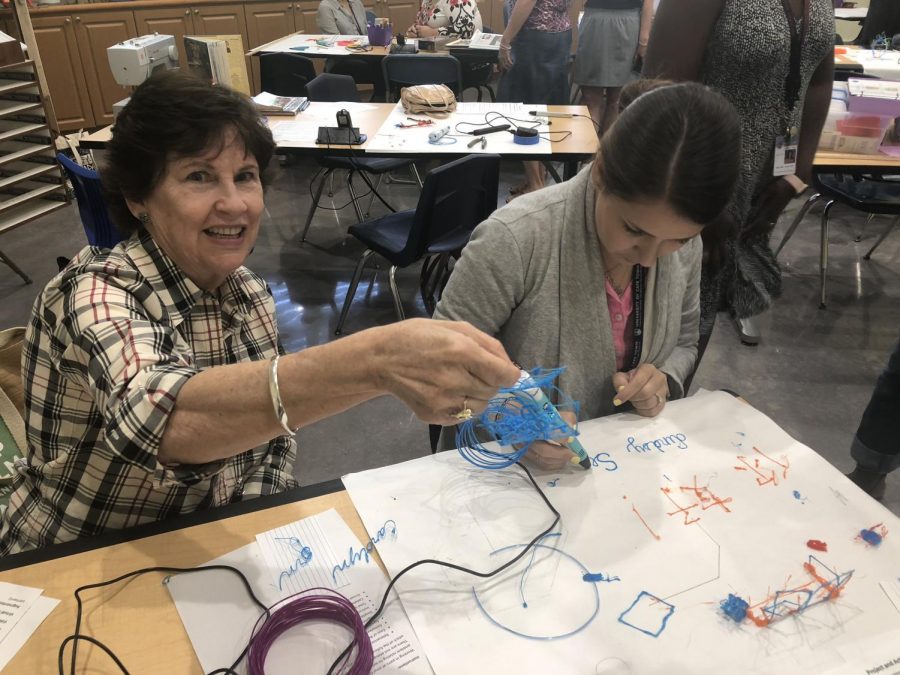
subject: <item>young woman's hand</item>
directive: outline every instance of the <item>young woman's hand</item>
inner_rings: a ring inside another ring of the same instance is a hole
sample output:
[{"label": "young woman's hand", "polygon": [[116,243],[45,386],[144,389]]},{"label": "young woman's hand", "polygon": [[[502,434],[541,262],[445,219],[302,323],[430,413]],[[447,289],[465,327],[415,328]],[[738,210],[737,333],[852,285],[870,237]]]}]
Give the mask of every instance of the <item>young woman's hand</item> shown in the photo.
[{"label": "young woman's hand", "polygon": [[[526,460],[545,470],[558,470],[569,464],[575,455],[568,447],[551,441],[535,441],[531,446],[525,456]],[[565,422],[574,429],[577,422],[575,414],[570,411],[560,411],[560,415]]]},{"label": "young woman's hand", "polygon": [[620,406],[626,402],[631,402],[636,412],[642,416],[653,417],[659,414],[663,409],[669,394],[666,375],[650,363],[640,364],[636,369],[626,372],[618,372],[614,374],[612,380],[617,393],[613,401],[615,406]]}]

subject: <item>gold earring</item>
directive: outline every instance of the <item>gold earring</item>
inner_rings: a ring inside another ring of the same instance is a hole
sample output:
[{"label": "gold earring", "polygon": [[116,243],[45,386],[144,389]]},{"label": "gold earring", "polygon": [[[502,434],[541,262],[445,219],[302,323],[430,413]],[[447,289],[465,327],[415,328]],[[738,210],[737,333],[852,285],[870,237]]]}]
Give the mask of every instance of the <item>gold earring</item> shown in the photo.
[{"label": "gold earring", "polygon": [[149,213],[145,212],[141,212],[138,214],[138,218],[142,226],[147,227],[152,222]]}]

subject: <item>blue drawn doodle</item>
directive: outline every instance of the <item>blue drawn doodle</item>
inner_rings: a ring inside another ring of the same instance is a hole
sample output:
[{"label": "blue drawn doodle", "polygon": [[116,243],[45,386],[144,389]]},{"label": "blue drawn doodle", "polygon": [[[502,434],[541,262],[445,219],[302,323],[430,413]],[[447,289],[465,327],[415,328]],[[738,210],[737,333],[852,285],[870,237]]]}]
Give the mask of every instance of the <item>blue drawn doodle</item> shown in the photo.
[{"label": "blue drawn doodle", "polygon": [[[657,638],[664,630],[669,619],[675,611],[675,606],[645,591],[641,591],[629,607],[619,615],[618,621],[647,635]],[[655,631],[650,627],[642,627],[629,622],[626,618],[629,613],[633,611],[638,604],[649,601],[652,605],[658,603],[667,608],[658,626]]]},{"label": "blue drawn doodle", "polygon": [[661,453],[665,452],[664,448],[671,446],[683,450],[688,449],[687,438],[685,434],[681,433],[667,435],[656,439],[652,439],[642,443],[636,442],[634,437],[629,436],[626,440],[626,451],[642,453],[656,450]]},{"label": "blue drawn doodle", "polygon": [[800,492],[798,490],[794,490],[793,492],[793,496],[794,498],[804,504],[807,500],[807,498],[802,496]]},{"label": "blue drawn doodle", "polygon": [[346,570],[353,566],[358,562],[364,559],[365,563],[370,562],[370,554],[373,550],[375,545],[382,542],[389,534],[392,540],[396,540],[397,534],[397,526],[394,520],[389,519],[384,524],[369,541],[365,546],[357,550],[351,546],[347,558],[339,564],[334,566],[332,572],[333,581],[337,582],[336,577],[337,572]]},{"label": "blue drawn doodle", "polygon": [[[529,608],[525,596],[525,587],[527,578],[534,563],[537,551],[533,547],[529,561],[520,578],[519,593],[523,608]],[[553,537],[560,537],[562,533],[555,532],[551,532],[538,539],[537,542]]]},{"label": "blue drawn doodle", "polygon": [[293,536],[291,537],[276,537],[273,541],[278,541],[287,542],[287,546],[296,553],[296,557],[293,563],[285,570],[280,573],[278,580],[278,589],[283,591],[283,584],[286,579],[289,579],[301,569],[309,564],[313,557],[312,550],[301,542],[299,538]]},{"label": "blue drawn doodle", "polygon": [[[594,608],[589,618],[576,628],[565,633],[547,636],[540,636],[523,633],[501,623],[491,616],[481,602],[476,589],[472,587],[473,597],[478,607],[487,619],[496,626],[516,636],[533,640],[549,641],[567,638],[580,632],[590,624],[598,615],[600,607],[600,596],[597,584],[592,584],[594,591]],[[569,554],[557,548],[543,544],[535,543],[534,548],[543,548],[558,554],[572,561],[581,569],[583,574],[590,574],[589,570],[578,560]],[[526,544],[519,544],[504,547],[493,551],[491,555],[499,554],[505,551],[526,546]],[[522,585],[524,581],[524,577],[530,569],[534,556],[532,556],[532,560],[523,572],[523,580],[520,580],[520,593],[522,593]],[[552,533],[546,536],[559,536],[559,533]]]},{"label": "blue drawn doodle", "polygon": [[611,472],[618,470],[618,464],[611,457],[609,453],[605,452],[601,452],[591,457],[591,461],[592,467],[597,468],[603,465],[604,470]]},{"label": "blue drawn doodle", "polygon": [[860,531],[859,536],[867,543],[872,546],[876,546],[880,545],[883,539],[882,535],[873,528],[865,529]]},{"label": "blue drawn doodle", "polygon": [[556,487],[560,478],[558,477],[549,482],[548,480],[547,485],[549,487]]},{"label": "blue drawn doodle", "polygon": [[618,576],[614,577],[609,575],[605,575],[601,572],[599,573],[588,573],[583,575],[583,580],[586,582],[612,582],[621,580]]},{"label": "blue drawn doodle", "polygon": [[729,594],[726,600],[720,602],[720,607],[724,614],[737,623],[742,622],[746,617],[749,604],[741,598],[733,594]]},{"label": "blue drawn doodle", "polygon": [[[565,369],[536,369],[524,374],[513,387],[501,388],[482,413],[465,421],[457,427],[456,440],[460,455],[475,466],[487,469],[501,469],[512,465],[524,456],[534,441],[545,440],[571,444],[578,431],[570,426],[559,414],[560,409],[573,412],[577,418],[578,404],[567,397],[552,383]],[[491,450],[485,447],[483,440],[485,436],[497,441],[502,450]],[[554,398],[558,401],[555,406],[550,402]]]},{"label": "blue drawn doodle", "polygon": [[[803,612],[817,605],[837,597],[849,581],[853,575],[853,570],[841,574],[829,568],[820,560],[811,554],[803,568],[820,584],[812,587],[801,587],[777,591],[772,602],[760,608],[765,618],[766,625],[790,615]],[[813,561],[830,573],[831,578],[820,577],[813,565]]]}]

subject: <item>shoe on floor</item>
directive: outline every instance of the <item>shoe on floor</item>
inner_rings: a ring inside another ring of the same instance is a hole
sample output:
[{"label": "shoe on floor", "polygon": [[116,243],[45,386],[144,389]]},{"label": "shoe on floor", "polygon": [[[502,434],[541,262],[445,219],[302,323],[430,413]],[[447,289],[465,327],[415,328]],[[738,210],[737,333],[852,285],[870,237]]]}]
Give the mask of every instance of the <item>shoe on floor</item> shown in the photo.
[{"label": "shoe on floor", "polygon": [[864,491],[876,500],[881,501],[884,497],[886,490],[886,474],[876,471],[864,468],[857,465],[856,469],[845,475]]},{"label": "shoe on floor", "polygon": [[757,317],[749,317],[741,319],[735,319],[735,325],[742,343],[749,346],[754,346],[760,343],[761,337],[761,331],[759,326]]}]

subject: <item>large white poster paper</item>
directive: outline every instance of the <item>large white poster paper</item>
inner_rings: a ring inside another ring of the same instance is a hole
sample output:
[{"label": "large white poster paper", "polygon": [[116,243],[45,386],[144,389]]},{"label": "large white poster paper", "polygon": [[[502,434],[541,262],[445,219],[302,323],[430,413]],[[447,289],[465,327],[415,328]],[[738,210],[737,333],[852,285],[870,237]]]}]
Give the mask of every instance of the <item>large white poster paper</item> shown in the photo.
[{"label": "large white poster paper", "polygon": [[[592,471],[535,472],[536,480],[562,516],[559,536],[545,538],[535,553],[489,581],[433,566],[420,567],[398,583],[401,599],[437,675],[461,673],[678,673],[823,672],[846,663],[847,647],[900,626],[900,615],[879,582],[898,577],[900,546],[893,534],[899,519],[855,487],[812,450],[795,441],[764,415],[725,393],[712,393],[669,404],[655,420],[624,414],[581,424],[581,440],[594,459]],[[492,472],[470,466],[455,453],[445,453],[343,478],[369,532],[391,518],[403,536],[377,547],[391,575],[420,558],[438,558],[485,572],[510,558],[552,521],[552,515],[518,467]],[[720,608],[732,596],[726,607],[748,617],[737,623]]]}]

